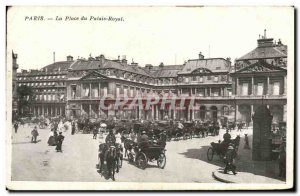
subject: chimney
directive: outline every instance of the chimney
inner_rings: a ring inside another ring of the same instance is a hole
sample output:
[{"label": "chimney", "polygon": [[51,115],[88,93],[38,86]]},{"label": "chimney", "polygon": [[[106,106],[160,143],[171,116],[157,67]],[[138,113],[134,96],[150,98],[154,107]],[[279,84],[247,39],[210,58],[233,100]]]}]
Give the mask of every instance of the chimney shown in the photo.
[{"label": "chimney", "polygon": [[282,45],[281,39],[278,40],[278,45]]},{"label": "chimney", "polygon": [[226,60],[229,64],[230,66],[231,64],[231,58],[229,57],[227,57]]},{"label": "chimney", "polygon": [[257,40],[258,44],[258,47],[269,47],[273,46],[273,38],[267,38],[266,33],[266,29],[264,29],[264,34],[265,35],[261,36],[261,38]]},{"label": "chimney", "polygon": [[127,64],[126,55],[123,55],[122,58],[122,63],[123,63]]},{"label": "chimney", "polygon": [[27,70],[21,69],[21,73],[23,74],[28,73]]},{"label": "chimney", "polygon": [[138,63],[132,62],[131,65],[132,67],[137,68],[138,67]]},{"label": "chimney", "polygon": [[67,61],[73,61],[73,56],[69,55],[67,57]]},{"label": "chimney", "polygon": [[146,64],[145,67],[147,71],[151,71],[153,67],[151,64]]},{"label": "chimney", "polygon": [[199,54],[199,59],[204,59],[204,54],[203,56],[201,51]]}]

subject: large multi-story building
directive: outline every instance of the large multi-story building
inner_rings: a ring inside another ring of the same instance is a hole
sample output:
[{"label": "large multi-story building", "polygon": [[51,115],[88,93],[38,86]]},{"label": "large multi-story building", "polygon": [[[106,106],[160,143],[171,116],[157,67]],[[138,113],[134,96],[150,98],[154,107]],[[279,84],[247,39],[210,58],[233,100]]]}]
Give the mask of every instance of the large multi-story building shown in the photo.
[{"label": "large multi-story building", "polygon": [[[222,116],[251,123],[251,115],[259,104],[267,104],[274,116],[273,120],[277,122],[286,120],[286,77],[287,47],[280,42],[274,43],[272,39],[268,39],[264,36],[258,39],[258,47],[232,64],[230,58],[206,58],[200,53],[198,58],[189,60],[181,65],[166,65],[162,63],[157,66],[148,64],[143,67],[134,62],[128,63],[125,56],[112,60],[105,58],[104,54],[93,58],[73,60],[71,56],[67,56],[67,61],[53,63],[39,70],[24,71],[18,74],[18,85],[28,85],[34,89],[36,96],[34,104],[31,110],[34,115],[45,115],[51,116],[64,115],[71,117],[87,116],[91,118],[113,116],[123,119],[154,119],[159,120],[164,118],[193,120],[197,119],[208,120],[215,120]],[[153,97],[160,97],[150,108],[145,108],[145,101]],[[133,108],[129,106],[137,100],[143,104],[135,104]],[[182,109],[182,102],[189,106]],[[101,104],[108,106],[103,108]],[[124,103],[120,105],[120,101]]]},{"label": "large multi-story building", "polygon": [[17,68],[18,70],[17,58],[18,56],[12,50],[12,119],[15,119],[17,115],[18,109],[18,104],[17,87]]},{"label": "large multi-story building", "polygon": [[287,46],[282,43],[280,39],[276,42],[271,38],[267,38],[266,33],[257,40],[257,48],[236,60],[235,70],[231,74],[233,81],[233,93],[236,105],[236,118],[249,123],[252,121],[252,116],[257,107],[262,104],[267,105],[273,117],[273,122],[277,122],[286,121],[287,88]]}]

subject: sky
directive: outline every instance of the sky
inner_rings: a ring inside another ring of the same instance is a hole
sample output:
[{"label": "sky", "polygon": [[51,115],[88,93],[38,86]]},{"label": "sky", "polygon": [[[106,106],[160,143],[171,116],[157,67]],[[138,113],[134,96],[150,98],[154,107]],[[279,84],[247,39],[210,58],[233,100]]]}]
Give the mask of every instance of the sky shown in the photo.
[{"label": "sky", "polygon": [[[20,69],[39,69],[53,62],[53,52],[55,52],[55,61],[66,61],[66,56],[71,55],[76,59],[80,57],[98,56],[103,53],[106,58],[113,59],[125,55],[130,64],[132,60],[142,66],[146,64],[159,65],[162,61],[165,65],[182,64],[185,60],[197,58],[200,51],[207,58],[229,57],[233,60],[240,57],[254,49],[257,45],[259,34],[263,34],[265,28],[267,32],[267,37],[271,37],[277,40],[280,38],[284,44],[293,47],[293,30],[294,18],[293,8],[289,7],[11,7],[7,13],[7,57],[11,59],[11,50],[18,54],[18,62]],[[107,17],[111,16],[116,18],[123,17],[124,21],[115,22],[111,21],[90,21],[90,16],[97,17]],[[25,16],[41,16],[54,19],[39,21],[25,20]],[[86,16],[88,20],[84,21],[78,20],[64,20],[68,17],[79,17]],[[57,21],[55,17],[61,17],[62,21]]]}]

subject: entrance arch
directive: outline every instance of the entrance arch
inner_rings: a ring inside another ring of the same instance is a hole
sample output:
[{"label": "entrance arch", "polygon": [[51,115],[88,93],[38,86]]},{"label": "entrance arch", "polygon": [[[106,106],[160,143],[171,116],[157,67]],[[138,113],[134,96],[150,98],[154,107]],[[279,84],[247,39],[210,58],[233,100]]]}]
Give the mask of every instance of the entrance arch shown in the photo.
[{"label": "entrance arch", "polygon": [[211,109],[211,116],[213,121],[216,121],[217,119],[217,107],[215,106],[211,106],[210,111]]},{"label": "entrance arch", "polygon": [[204,120],[206,116],[205,117],[206,111],[206,107],[205,106],[201,106],[200,109],[200,119],[203,121]]}]

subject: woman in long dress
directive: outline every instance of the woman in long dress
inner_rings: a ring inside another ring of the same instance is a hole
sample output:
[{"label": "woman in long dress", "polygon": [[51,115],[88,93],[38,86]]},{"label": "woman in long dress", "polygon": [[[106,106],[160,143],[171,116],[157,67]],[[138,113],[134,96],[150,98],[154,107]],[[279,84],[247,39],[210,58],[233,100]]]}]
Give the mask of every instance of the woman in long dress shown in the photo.
[{"label": "woman in long dress", "polygon": [[50,146],[55,146],[56,145],[56,141],[54,136],[54,132],[55,131],[51,130],[49,135],[48,144]]}]

